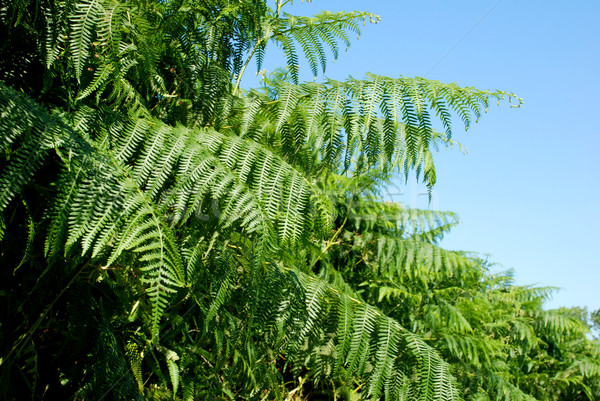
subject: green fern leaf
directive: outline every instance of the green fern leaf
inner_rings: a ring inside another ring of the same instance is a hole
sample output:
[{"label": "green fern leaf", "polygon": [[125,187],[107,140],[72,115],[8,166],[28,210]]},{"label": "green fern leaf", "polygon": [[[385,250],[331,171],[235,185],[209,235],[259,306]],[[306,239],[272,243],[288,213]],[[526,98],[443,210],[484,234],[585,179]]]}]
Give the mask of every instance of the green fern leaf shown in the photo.
[{"label": "green fern leaf", "polygon": [[94,29],[98,21],[101,11],[101,7],[97,0],[83,0],[75,5],[74,13],[69,18],[72,29],[70,36],[70,48],[77,79],[79,83],[84,66],[89,56],[90,52],[91,43],[95,33]]}]

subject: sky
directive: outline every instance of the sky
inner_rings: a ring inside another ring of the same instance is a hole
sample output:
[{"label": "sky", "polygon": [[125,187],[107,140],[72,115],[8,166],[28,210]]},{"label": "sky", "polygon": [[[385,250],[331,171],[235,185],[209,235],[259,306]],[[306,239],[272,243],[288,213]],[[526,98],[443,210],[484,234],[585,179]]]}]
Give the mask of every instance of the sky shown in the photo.
[{"label": "sky", "polygon": [[[489,256],[489,260],[498,264],[497,270],[514,269],[516,284],[560,287],[546,308],[581,306],[593,310],[600,309],[600,201],[600,144],[599,111],[600,77],[600,0],[584,0],[569,4],[563,1],[465,0],[395,1],[315,0],[310,3],[297,1],[283,10],[294,15],[311,15],[321,11],[369,11],[382,17],[379,23],[363,27],[361,37],[327,67],[325,76],[333,79],[362,78],[368,72],[392,77],[415,76],[482,89],[497,89],[515,93],[525,101],[517,110],[506,102],[495,106],[466,132],[458,119],[453,124],[453,137],[468,149],[467,155],[456,149],[442,151],[435,155],[437,178],[432,203],[428,204],[425,186],[412,181],[394,192],[393,199],[413,207],[454,211],[462,221],[442,242],[443,248],[478,252]],[[271,70],[284,64],[279,48],[270,47],[264,68]],[[255,82],[250,67],[242,86],[253,86]],[[309,67],[302,67],[300,76],[305,80],[313,80]]]}]

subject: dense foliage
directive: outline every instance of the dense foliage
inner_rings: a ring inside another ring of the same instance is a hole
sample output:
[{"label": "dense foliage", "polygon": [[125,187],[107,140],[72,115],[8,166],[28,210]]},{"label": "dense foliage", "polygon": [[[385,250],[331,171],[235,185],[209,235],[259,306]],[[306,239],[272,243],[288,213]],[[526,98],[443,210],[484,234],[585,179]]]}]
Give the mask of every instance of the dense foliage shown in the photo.
[{"label": "dense foliage", "polygon": [[[377,22],[380,18],[367,12],[324,12],[309,18],[284,13],[285,2],[206,0],[0,0],[0,144],[4,153],[0,159],[0,391],[4,399],[270,399],[519,400],[592,400],[600,398],[600,350],[587,322],[587,311],[575,309],[543,310],[542,305],[553,289],[514,286],[509,275],[494,273],[486,260],[468,253],[443,250],[437,243],[458,221],[453,213],[413,210],[382,200],[381,194],[393,176],[414,173],[430,187],[436,182],[432,150],[451,144],[453,115],[467,127],[486,110],[491,101],[520,100],[509,93],[465,88],[419,78],[391,78],[369,74],[361,80],[298,83],[302,58],[316,77],[365,22]],[[247,91],[240,88],[241,77],[254,59],[259,70],[268,47],[282,49],[288,66],[265,79],[263,88]],[[432,120],[437,119],[445,132],[435,132]]]}]

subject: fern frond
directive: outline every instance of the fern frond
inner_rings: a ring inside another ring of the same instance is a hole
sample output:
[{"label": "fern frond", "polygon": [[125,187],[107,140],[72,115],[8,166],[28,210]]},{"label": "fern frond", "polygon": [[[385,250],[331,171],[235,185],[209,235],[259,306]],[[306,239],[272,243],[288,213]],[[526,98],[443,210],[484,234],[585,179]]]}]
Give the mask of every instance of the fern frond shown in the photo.
[{"label": "fern frond", "polygon": [[398,348],[399,338],[397,338],[399,333],[393,330],[392,320],[381,318],[378,326],[377,339],[378,337],[377,350],[375,357],[375,363],[371,379],[371,385],[369,386],[368,393],[370,397],[379,398],[383,388],[389,388],[391,383],[387,383],[392,375],[394,368],[394,360],[398,354]]},{"label": "fern frond", "polygon": [[[29,260],[36,232],[35,223],[28,204],[25,200],[22,200],[22,203],[26,210],[27,218],[27,230],[28,232],[26,245],[21,260],[17,266],[13,270],[13,276],[19,268]],[[3,218],[0,222],[0,242],[2,239],[4,228],[4,223]]]},{"label": "fern frond", "polygon": [[134,376],[139,389],[141,393],[143,390],[142,367],[143,351],[140,350],[138,345],[134,342],[129,342],[126,346],[126,354],[130,364],[133,375]]},{"label": "fern frond", "polygon": [[76,4],[74,12],[69,18],[71,26],[70,41],[70,46],[71,56],[73,60],[75,71],[75,76],[79,82],[84,66],[89,56],[92,40],[95,35],[95,27],[99,19],[101,11],[101,7],[98,0],[82,0]]},{"label": "fern frond", "polygon": [[[279,242],[291,244],[301,241],[315,222],[326,222],[327,218],[318,217],[325,209],[311,209],[309,203],[319,193],[294,169],[273,153],[251,141],[220,134],[215,131],[194,131],[181,128],[170,128],[155,121],[145,121],[136,117],[116,122],[116,127],[126,126],[125,130],[114,130],[109,126],[100,130],[116,146],[108,153],[54,117],[50,117],[36,108],[30,100],[23,100],[33,111],[26,109],[14,110],[30,116],[33,127],[43,126],[33,130],[34,138],[50,149],[52,145],[67,169],[61,177],[63,191],[50,216],[59,219],[67,218],[68,224],[61,220],[52,223],[46,249],[54,254],[63,246],[54,241],[66,238],[64,248],[67,253],[77,250],[94,258],[101,258],[106,269],[135,255],[133,266],[140,271],[152,306],[152,332],[157,335],[160,317],[166,306],[169,295],[185,285],[185,275],[175,238],[162,215],[170,208],[175,208],[179,217],[173,223],[188,220],[208,192],[224,202],[220,220],[225,228],[233,224],[240,224],[267,244],[267,250]],[[3,173],[4,196],[14,195],[29,181],[23,180],[15,182],[10,165]],[[15,169],[25,170],[25,164],[30,170],[30,177],[35,173],[36,163],[27,158],[14,157]],[[19,148],[17,152],[29,151],[32,157],[44,157],[37,143]],[[2,103],[12,96],[8,91]],[[127,160],[130,165],[126,165],[120,160]]]},{"label": "fern frond", "polygon": [[540,311],[538,317],[538,329],[544,331],[546,330],[550,333],[578,333],[582,334],[588,331],[587,326],[579,320],[567,315],[560,310],[549,310],[545,311]]},{"label": "fern frond", "polygon": [[0,89],[0,103],[2,119],[0,119],[0,129],[8,134],[2,138],[2,145],[7,148],[19,137],[21,139],[18,148],[7,154],[10,158],[0,175],[0,210],[4,210],[12,199],[30,182],[33,176],[48,156],[48,151],[52,145],[52,140],[62,127],[54,120],[48,118],[46,111],[26,101],[26,97],[13,91],[1,84]]},{"label": "fern frond", "polygon": [[225,251],[217,260],[218,273],[221,277],[221,279],[217,285],[218,288],[216,294],[212,297],[212,301],[206,314],[205,323],[207,326],[214,318],[217,314],[218,311],[225,302],[231,291],[232,279],[235,272],[235,266],[228,251]]},{"label": "fern frond", "polygon": [[180,370],[177,361],[180,359],[177,353],[174,351],[161,346],[159,347],[160,351],[164,354],[165,359],[168,369],[171,382],[173,389],[173,394],[176,394],[179,386],[180,380]]},{"label": "fern frond", "polygon": [[[336,366],[346,372],[346,377],[361,376],[366,384],[369,397],[377,397],[384,390],[388,396],[405,392],[407,384],[410,388],[409,392],[424,400],[434,396],[440,399],[454,400],[459,398],[456,386],[446,363],[442,361],[438,354],[419,337],[408,332],[395,321],[383,314],[373,307],[336,290],[316,278],[298,272],[300,278],[306,293],[307,311],[315,319],[317,315],[337,316],[337,324],[328,325],[335,330],[337,346],[335,356],[338,360]],[[399,375],[405,378],[415,375],[408,383],[403,379],[398,380]],[[315,330],[311,327],[303,331],[304,336]],[[411,359],[416,361],[416,365],[406,362]],[[323,308],[332,310],[326,313]]]},{"label": "fern frond", "polygon": [[[105,268],[110,266],[127,250],[139,255],[138,264],[152,304],[153,335],[157,335],[160,317],[166,306],[166,297],[176,288],[184,285],[184,276],[175,240],[152,202],[128,176],[129,170],[93,147],[86,139],[56,117],[50,115],[23,96],[20,103],[23,108],[21,112],[27,115],[32,124],[31,139],[36,139],[35,150],[30,148],[34,144],[20,147],[16,152],[31,153],[32,157],[14,157],[12,166],[21,169],[19,181],[11,177],[11,164],[2,174],[0,184],[7,189],[2,191],[5,203],[35,174],[40,162],[49,151],[44,151],[44,142],[47,149],[54,145],[54,149],[70,171],[65,174],[66,180],[63,194],[58,196],[59,201],[52,216],[59,218],[67,216],[68,226],[63,220],[52,224],[50,235],[51,241],[65,237],[64,230],[68,231],[65,249],[67,253],[77,243],[81,243],[81,252],[85,254],[92,249],[91,257],[96,257],[109,248]],[[14,98],[15,94],[7,88],[1,87],[0,105],[6,105],[6,99]],[[46,251],[63,247],[57,243],[47,243]],[[7,204],[0,204],[3,210]],[[29,172],[24,178],[23,171]]]},{"label": "fern frond", "polygon": [[[332,12],[324,11],[312,17],[296,16],[284,13],[276,18],[273,25],[266,29],[264,33],[271,33],[264,41],[273,41],[282,48],[287,60],[287,67],[294,83],[298,83],[299,60],[296,48],[296,42],[300,45],[314,77],[318,76],[318,67],[320,64],[321,72],[325,72],[327,61],[325,46],[333,53],[334,59],[338,59],[339,51],[338,41],[343,42],[346,46],[350,46],[348,35],[350,31],[360,36],[360,28],[359,23],[369,21],[376,24],[379,20],[379,16],[366,12]],[[260,58],[256,62],[259,70],[262,62]]]},{"label": "fern frond", "polygon": [[[268,97],[263,100],[263,112],[256,112],[256,105],[252,109],[252,115],[243,115],[246,126],[264,126],[267,118],[280,136],[282,144],[303,144],[320,146],[309,150],[318,154],[317,160],[337,162],[340,152],[345,153],[346,169],[350,169],[349,161],[356,157],[363,162],[363,170],[373,166],[379,166],[384,169],[396,168],[406,173],[413,168],[422,173],[429,187],[435,183],[435,172],[430,147],[449,141],[452,133],[447,116],[453,112],[462,113],[468,126],[472,114],[476,116],[482,106],[486,106],[490,99],[514,98],[512,94],[496,91],[482,91],[471,88],[461,88],[453,84],[448,85],[419,78],[402,78],[394,79],[370,74],[363,80],[350,79],[344,82],[329,80],[324,84],[310,84],[294,85],[278,79],[269,81]],[[447,131],[444,135],[433,132],[431,112],[432,107],[440,115]],[[326,129],[318,132],[307,126],[309,121],[312,127],[316,118]],[[286,129],[302,123],[302,129]],[[345,139],[341,144],[338,137],[342,132]],[[261,95],[255,92],[251,94],[255,99]],[[284,151],[289,152],[289,145],[284,145]]]}]

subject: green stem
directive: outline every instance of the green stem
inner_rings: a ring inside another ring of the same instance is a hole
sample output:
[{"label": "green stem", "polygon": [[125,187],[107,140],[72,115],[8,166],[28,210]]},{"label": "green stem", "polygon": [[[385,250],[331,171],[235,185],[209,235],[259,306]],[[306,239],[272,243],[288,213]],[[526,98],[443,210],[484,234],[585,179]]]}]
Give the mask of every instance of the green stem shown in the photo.
[{"label": "green stem", "polygon": [[338,230],[337,230],[329,241],[327,241],[327,245],[325,248],[313,262],[310,267],[311,270],[315,265],[321,258],[321,257],[325,255],[332,245],[337,244],[335,241],[343,229],[346,223],[348,218],[348,214],[350,209],[350,205],[349,204],[348,209],[346,215],[343,221]]},{"label": "green stem", "polygon": [[233,91],[233,95],[236,95],[237,91],[238,91],[241,80],[242,77],[248,65],[255,53],[258,48],[263,41],[263,37],[257,41],[257,42],[249,56],[244,64],[241,69],[236,80],[236,83]]},{"label": "green stem", "polygon": [[[248,58],[241,69],[236,80],[236,83],[233,92],[234,96],[237,92],[243,75],[249,63],[254,55],[256,51],[263,42],[267,42],[265,41],[269,38],[260,38],[257,42],[253,49]],[[292,0],[281,1],[283,0],[276,0],[276,18],[279,18],[281,11],[282,7],[289,3]]]}]

